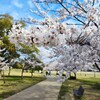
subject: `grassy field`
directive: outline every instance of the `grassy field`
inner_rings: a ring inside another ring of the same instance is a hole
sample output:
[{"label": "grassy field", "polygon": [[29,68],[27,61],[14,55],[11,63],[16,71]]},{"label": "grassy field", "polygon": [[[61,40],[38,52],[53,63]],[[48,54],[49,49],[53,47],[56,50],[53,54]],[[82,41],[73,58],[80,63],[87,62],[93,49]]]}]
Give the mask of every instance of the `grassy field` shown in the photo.
[{"label": "grassy field", "polygon": [[35,84],[41,82],[39,81],[43,81],[45,78],[44,79],[44,74],[40,74],[37,72],[36,71],[33,78],[31,78],[31,74],[29,72],[25,72],[24,75],[23,79],[21,79],[21,70],[17,69],[13,69],[12,71],[11,69],[11,74],[12,75],[8,76],[7,77],[8,71],[5,71],[5,76],[6,74],[5,81],[5,85],[2,80],[1,78],[0,81],[0,98],[5,98],[14,94],[22,90]]},{"label": "grassy field", "polygon": [[100,73],[88,72],[80,72],[78,73],[77,74],[77,79],[75,80],[67,80],[64,82],[63,83],[61,87],[61,89],[59,93],[58,100],[74,100],[73,93],[73,89],[78,88],[79,88],[80,85],[82,85],[85,91],[84,92],[83,99],[81,100],[100,100]]}]

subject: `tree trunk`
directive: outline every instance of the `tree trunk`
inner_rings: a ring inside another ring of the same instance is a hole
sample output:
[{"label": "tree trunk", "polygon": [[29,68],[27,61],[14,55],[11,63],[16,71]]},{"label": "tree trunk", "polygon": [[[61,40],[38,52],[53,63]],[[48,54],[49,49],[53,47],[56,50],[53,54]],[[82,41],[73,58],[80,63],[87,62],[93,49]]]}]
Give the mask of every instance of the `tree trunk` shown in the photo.
[{"label": "tree trunk", "polygon": [[2,71],[0,69],[0,80],[2,77]]},{"label": "tree trunk", "polygon": [[9,69],[8,76],[10,76],[11,68],[10,66]]},{"label": "tree trunk", "polygon": [[3,72],[3,81],[5,85],[5,79],[4,70]]},{"label": "tree trunk", "polygon": [[24,69],[22,69],[21,79],[23,79],[23,75]]},{"label": "tree trunk", "polygon": [[99,71],[100,73],[100,68],[98,64],[95,62],[95,64],[94,62],[95,66]]},{"label": "tree trunk", "polygon": [[76,80],[76,73],[74,73],[75,77]]},{"label": "tree trunk", "polygon": [[31,71],[31,77],[33,77],[33,68]]}]

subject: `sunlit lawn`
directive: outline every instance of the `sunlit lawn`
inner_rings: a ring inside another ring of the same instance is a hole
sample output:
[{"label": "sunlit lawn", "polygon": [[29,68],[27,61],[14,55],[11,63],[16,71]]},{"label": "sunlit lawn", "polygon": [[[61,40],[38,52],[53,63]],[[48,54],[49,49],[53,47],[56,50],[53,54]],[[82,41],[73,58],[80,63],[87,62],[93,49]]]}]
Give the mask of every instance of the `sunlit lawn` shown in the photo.
[{"label": "sunlit lawn", "polygon": [[13,69],[12,71],[11,69],[11,74],[12,75],[8,76],[7,77],[8,71],[5,72],[6,77],[5,78],[5,84],[4,84],[2,79],[0,79],[0,98],[4,98],[14,94],[24,89],[37,83],[44,80],[45,78],[44,79],[44,74],[40,74],[37,72],[36,71],[34,75],[32,79],[31,77],[31,74],[29,72],[25,72],[24,75],[23,79],[21,79],[21,70],[17,69]]},{"label": "sunlit lawn", "polygon": [[69,100],[73,100],[70,98],[74,98],[73,95],[73,89],[75,88],[79,88],[80,85],[82,85],[85,91],[84,93],[83,100],[100,100],[100,73],[95,73],[94,75],[94,72],[82,72],[80,73],[81,72],[77,73],[77,80],[67,80],[64,82],[63,83],[61,87],[61,89],[59,93],[58,100],[65,100],[65,98]]}]

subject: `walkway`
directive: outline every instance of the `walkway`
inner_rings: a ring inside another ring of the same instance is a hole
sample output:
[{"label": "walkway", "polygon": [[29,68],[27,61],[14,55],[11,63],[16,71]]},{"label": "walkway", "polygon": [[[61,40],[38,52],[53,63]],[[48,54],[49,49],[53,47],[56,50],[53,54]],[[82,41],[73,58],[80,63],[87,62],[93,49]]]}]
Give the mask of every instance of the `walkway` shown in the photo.
[{"label": "walkway", "polygon": [[39,83],[31,87],[29,87],[29,88],[22,91],[12,96],[2,100],[57,100],[58,95],[60,90],[61,83],[57,83],[57,82],[55,77],[50,77],[46,79],[46,80]]}]

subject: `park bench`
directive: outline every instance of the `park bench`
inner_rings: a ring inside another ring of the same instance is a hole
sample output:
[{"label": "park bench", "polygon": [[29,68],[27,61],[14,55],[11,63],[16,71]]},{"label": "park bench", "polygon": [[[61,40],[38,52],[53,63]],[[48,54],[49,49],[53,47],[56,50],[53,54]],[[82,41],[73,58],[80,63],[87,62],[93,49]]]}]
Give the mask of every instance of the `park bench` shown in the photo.
[{"label": "park bench", "polygon": [[73,89],[73,93],[75,100],[82,100],[82,97],[84,92],[84,88],[81,86],[80,85],[79,89]]}]

